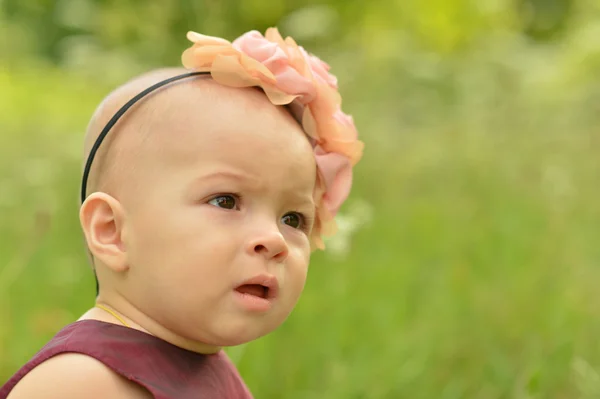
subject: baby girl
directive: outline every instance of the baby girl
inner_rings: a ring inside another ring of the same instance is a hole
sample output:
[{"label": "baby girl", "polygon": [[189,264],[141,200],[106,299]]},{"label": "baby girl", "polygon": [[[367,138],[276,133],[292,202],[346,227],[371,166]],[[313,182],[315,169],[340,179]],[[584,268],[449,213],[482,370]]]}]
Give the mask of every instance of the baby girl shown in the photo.
[{"label": "baby girl", "polygon": [[312,250],[325,248],[321,237],[335,233],[334,216],[350,192],[353,168],[363,152],[351,117],[342,112],[336,78],[328,72],[329,66],[297,45],[291,38],[283,39],[274,27],[263,35],[253,30],[232,42],[191,32],[187,36],[193,44],[181,56],[186,69],[167,69],[150,72],[123,85],[106,97],[93,116],[86,135],[80,218],[98,284],[97,305],[62,330],[0,389],[0,399],[71,398],[251,398],[250,392],[221,348],[250,342],[275,330],[289,315],[303,291]]}]

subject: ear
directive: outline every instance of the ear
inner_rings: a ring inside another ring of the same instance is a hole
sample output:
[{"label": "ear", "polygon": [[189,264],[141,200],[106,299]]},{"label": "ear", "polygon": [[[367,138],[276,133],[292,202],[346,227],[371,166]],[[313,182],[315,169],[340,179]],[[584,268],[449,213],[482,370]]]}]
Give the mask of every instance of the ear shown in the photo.
[{"label": "ear", "polygon": [[80,209],[80,221],[88,246],[94,257],[115,272],[123,272],[127,271],[129,267],[125,242],[124,211],[120,202],[113,197],[105,193],[96,192],[87,197]]}]

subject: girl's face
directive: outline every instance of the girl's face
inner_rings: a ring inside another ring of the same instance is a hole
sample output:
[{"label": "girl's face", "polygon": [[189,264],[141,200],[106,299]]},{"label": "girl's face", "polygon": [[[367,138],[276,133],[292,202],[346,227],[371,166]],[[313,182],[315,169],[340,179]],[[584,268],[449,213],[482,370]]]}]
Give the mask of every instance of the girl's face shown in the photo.
[{"label": "girl's face", "polygon": [[251,341],[276,329],[292,311],[304,287],[310,256],[309,236],[315,214],[313,195],[316,173],[313,151],[299,124],[282,108],[273,106],[260,91],[249,89],[214,88],[209,92],[195,88],[170,100],[169,114],[156,125],[152,134],[160,134],[160,144],[140,155],[142,168],[132,193],[123,202],[126,216],[124,225],[126,250],[129,267],[126,294],[129,301],[146,315],[174,334],[186,340],[217,346],[229,346]]}]

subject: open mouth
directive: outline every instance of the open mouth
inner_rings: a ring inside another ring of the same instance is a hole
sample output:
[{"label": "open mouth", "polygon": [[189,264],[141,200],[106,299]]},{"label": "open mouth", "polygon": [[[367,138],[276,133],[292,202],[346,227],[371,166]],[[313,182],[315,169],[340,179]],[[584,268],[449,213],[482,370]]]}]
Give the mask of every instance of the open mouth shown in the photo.
[{"label": "open mouth", "polygon": [[233,289],[239,301],[245,309],[254,312],[265,312],[271,309],[278,296],[279,286],[277,279],[273,275],[267,274],[261,274],[241,282],[242,283]]},{"label": "open mouth", "polygon": [[236,291],[242,294],[246,294],[264,299],[270,298],[270,288],[266,286],[259,284],[245,284],[236,288]]}]

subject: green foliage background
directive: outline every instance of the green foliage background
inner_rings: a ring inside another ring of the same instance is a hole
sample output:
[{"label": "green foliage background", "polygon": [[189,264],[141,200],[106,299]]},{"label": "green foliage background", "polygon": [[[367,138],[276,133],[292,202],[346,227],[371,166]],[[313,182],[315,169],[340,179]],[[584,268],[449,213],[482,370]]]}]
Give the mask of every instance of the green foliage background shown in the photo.
[{"label": "green foliage background", "polygon": [[596,0],[332,0],[328,1],[270,0],[158,0],[150,2],[127,0],[0,0],[0,381],[4,381],[60,328],[92,306],[94,287],[77,221],[77,203],[83,131],[94,108],[109,90],[135,74],[159,66],[178,65],[188,29],[233,39],[243,32],[275,25],[331,64],[340,81],[345,111],[354,115],[367,151],[357,169],[355,189],[341,219],[349,229],[330,245],[331,251],[314,256],[306,293],[286,325],[268,337],[230,351],[256,398],[476,398],[600,398],[600,272],[599,137],[600,115],[600,5]]}]

